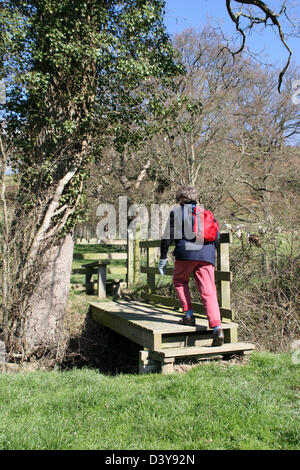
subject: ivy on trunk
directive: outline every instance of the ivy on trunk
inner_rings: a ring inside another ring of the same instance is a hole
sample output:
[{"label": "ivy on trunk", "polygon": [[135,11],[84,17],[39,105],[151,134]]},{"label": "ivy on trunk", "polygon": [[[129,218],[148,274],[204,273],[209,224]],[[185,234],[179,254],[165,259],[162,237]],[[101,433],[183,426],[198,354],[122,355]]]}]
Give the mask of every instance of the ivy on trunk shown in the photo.
[{"label": "ivy on trunk", "polygon": [[56,358],[61,345],[64,313],[67,299],[73,247],[70,235],[76,223],[84,218],[85,206],[85,189],[88,177],[88,164],[96,158],[101,158],[101,151],[108,142],[120,150],[126,145],[134,146],[145,140],[152,131],[149,122],[154,121],[159,91],[153,94],[154,82],[160,81],[165,83],[175,74],[182,71],[176,60],[163,24],[164,1],[158,0],[91,0],[87,1],[75,0],[8,0],[3,2],[0,24],[1,37],[0,52],[1,57],[0,76],[6,83],[7,99],[3,109],[5,124],[2,134],[1,160],[10,163],[18,175],[19,187],[14,211],[6,225],[7,237],[2,254],[8,262],[3,277],[5,284],[2,294],[2,335],[10,354],[21,354],[24,359],[49,353]]}]

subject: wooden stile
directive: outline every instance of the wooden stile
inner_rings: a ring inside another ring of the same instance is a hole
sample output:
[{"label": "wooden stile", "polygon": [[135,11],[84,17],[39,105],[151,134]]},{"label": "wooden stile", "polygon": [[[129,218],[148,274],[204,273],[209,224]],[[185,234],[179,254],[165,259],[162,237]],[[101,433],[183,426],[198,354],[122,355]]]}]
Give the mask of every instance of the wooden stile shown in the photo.
[{"label": "wooden stile", "polygon": [[[92,316],[97,321],[139,344],[148,350],[140,351],[139,360],[139,373],[145,373],[159,370],[164,374],[173,373],[176,359],[185,358],[201,359],[211,357],[225,357],[234,354],[241,355],[251,353],[255,345],[248,343],[239,343],[237,333],[238,325],[233,322],[233,314],[230,301],[230,285],[232,278],[229,262],[229,245],[231,241],[231,234],[222,233],[220,243],[216,250],[216,264],[215,277],[224,334],[224,344],[219,347],[211,347],[213,331],[209,328],[204,306],[199,303],[191,303],[197,320],[194,327],[179,324],[181,306],[178,297],[174,298],[156,294],[155,276],[160,276],[158,268],[155,264],[155,252],[160,245],[160,240],[139,240],[139,231],[134,241],[132,232],[128,231],[127,246],[127,286],[131,287],[140,283],[140,273],[147,274],[147,283],[145,287],[145,292],[141,293],[144,302],[135,301],[116,301],[112,302],[90,303]],[[141,250],[146,251],[146,266],[141,266]],[[174,268],[167,266],[166,271],[166,276],[172,276]]]},{"label": "wooden stile", "polygon": [[[220,238],[220,243],[216,250],[216,265],[215,276],[216,284],[221,316],[222,319],[230,320],[234,320],[234,315],[231,309],[230,296],[230,284],[232,280],[232,274],[229,268],[229,245],[232,241],[232,237],[230,233],[221,233]],[[158,268],[154,266],[155,264],[155,248],[160,247],[161,241],[159,240],[144,240],[139,242],[139,248],[147,250],[147,266],[140,266],[140,272],[147,274],[147,281],[146,292],[142,293],[144,299],[148,301],[156,301],[162,305],[172,306],[176,308],[180,307],[180,302],[176,299],[171,299],[170,297],[158,296],[155,293],[155,276],[159,275]],[[174,269],[173,267],[166,267],[166,276],[172,276]],[[198,312],[204,313],[204,307],[199,304],[195,304]]]},{"label": "wooden stile", "polygon": [[[218,297],[220,306],[229,309],[231,308],[230,289],[230,282],[227,280],[218,279],[219,286],[217,286]],[[229,272],[230,268],[229,257],[229,244],[220,244],[220,245],[217,251],[217,270],[221,271],[225,271]]]}]

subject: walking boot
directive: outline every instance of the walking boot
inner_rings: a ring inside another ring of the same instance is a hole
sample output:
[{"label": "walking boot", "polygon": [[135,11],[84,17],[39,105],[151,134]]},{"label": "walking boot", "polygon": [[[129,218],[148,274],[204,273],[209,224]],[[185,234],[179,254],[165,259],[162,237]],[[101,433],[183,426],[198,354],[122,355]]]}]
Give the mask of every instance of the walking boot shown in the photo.
[{"label": "walking boot", "polygon": [[222,329],[223,328],[219,328],[213,335],[212,347],[222,346],[224,343],[224,333]]},{"label": "walking boot", "polygon": [[189,326],[195,326],[195,317],[193,316],[188,317],[190,318],[184,317],[180,320],[179,319],[179,324],[181,324]]}]

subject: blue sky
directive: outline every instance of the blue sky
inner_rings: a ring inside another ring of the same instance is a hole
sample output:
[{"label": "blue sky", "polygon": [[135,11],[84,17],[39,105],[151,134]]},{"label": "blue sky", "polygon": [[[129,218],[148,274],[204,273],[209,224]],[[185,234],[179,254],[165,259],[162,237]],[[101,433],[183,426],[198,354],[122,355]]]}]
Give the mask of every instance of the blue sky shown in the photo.
[{"label": "blue sky", "polygon": [[[226,7],[226,0],[166,0],[166,9],[165,22],[168,32],[173,35],[191,27],[200,30],[209,22],[214,25],[219,24],[225,33],[230,37],[235,34],[235,25],[229,18]],[[259,25],[256,30],[248,37],[247,44],[252,53],[260,53],[265,59],[267,63],[282,67],[285,63],[288,57],[288,52],[281,43],[278,37],[270,27],[266,29]],[[287,42],[293,53],[292,60],[300,67],[300,40],[295,38],[287,38]],[[298,30],[300,33],[300,0],[291,0],[294,6],[290,13],[298,26]],[[271,0],[267,2],[277,11],[283,0]]]}]

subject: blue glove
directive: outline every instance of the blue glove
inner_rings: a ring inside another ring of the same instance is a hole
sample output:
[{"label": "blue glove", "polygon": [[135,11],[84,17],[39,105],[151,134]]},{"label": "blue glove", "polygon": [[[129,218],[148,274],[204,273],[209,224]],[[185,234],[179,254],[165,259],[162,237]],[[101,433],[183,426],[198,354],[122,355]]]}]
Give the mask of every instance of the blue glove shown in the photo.
[{"label": "blue glove", "polygon": [[166,269],[166,265],[168,261],[167,257],[166,259],[160,259],[158,269],[161,275],[165,275]]}]

